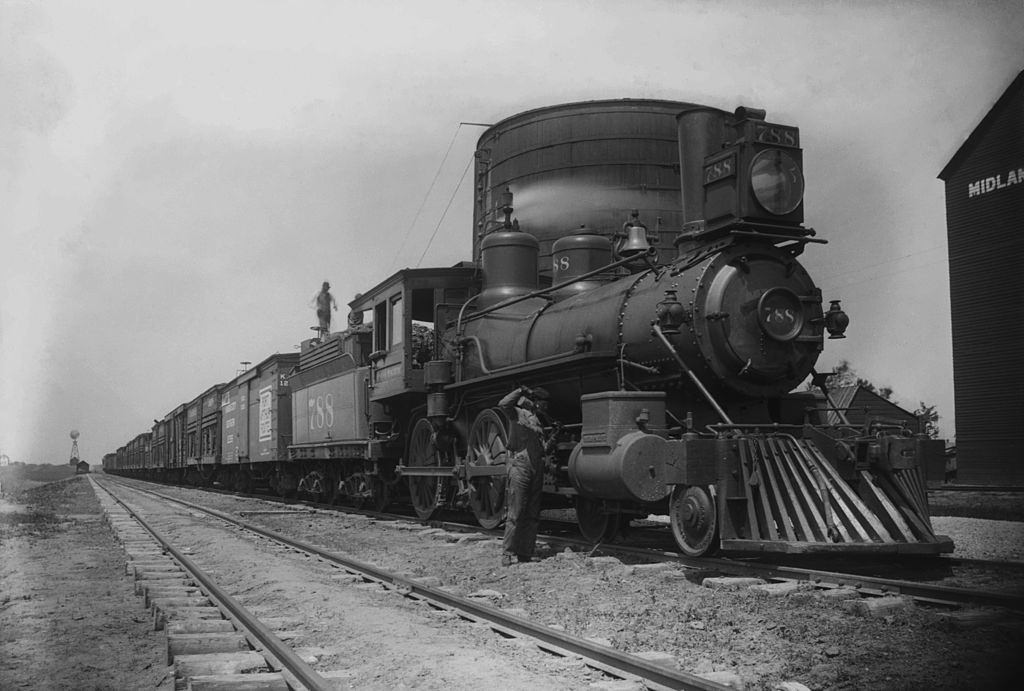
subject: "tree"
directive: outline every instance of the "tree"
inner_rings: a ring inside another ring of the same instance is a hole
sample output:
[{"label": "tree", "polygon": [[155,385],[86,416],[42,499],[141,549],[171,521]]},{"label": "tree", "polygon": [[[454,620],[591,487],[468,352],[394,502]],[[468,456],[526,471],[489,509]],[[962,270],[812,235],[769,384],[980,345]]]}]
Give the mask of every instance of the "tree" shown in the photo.
[{"label": "tree", "polygon": [[920,431],[924,434],[933,439],[939,438],[939,431],[937,423],[940,418],[934,405],[929,405],[922,401],[919,401],[919,407],[914,412],[920,422]]},{"label": "tree", "polygon": [[[848,360],[841,360],[835,368],[834,373],[828,380],[828,386],[830,390],[854,385],[862,387],[886,400],[895,403],[893,399],[894,389],[889,386],[876,386],[871,381],[860,376]],[[933,439],[939,438],[938,421],[940,417],[934,405],[929,405],[919,400],[919,408],[912,413],[919,418],[920,431]],[[806,390],[817,390],[810,381],[806,386]]]}]

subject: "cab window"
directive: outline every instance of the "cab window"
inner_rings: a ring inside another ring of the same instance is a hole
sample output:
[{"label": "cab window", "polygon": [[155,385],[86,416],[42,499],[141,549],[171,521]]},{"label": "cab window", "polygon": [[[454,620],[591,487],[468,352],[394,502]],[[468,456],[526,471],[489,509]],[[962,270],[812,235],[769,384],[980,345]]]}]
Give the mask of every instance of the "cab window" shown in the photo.
[{"label": "cab window", "polygon": [[412,368],[420,368],[426,362],[434,358],[433,354],[435,335],[435,316],[434,293],[433,288],[411,290],[411,333]]},{"label": "cab window", "polygon": [[375,306],[373,323],[374,333],[374,349],[379,351],[387,349],[388,341],[387,326],[388,322],[387,313],[387,303],[382,303]]},{"label": "cab window", "polygon": [[389,323],[390,339],[389,346],[392,348],[399,345],[403,342],[404,322],[403,317],[403,304],[402,295],[390,299],[390,318]]}]

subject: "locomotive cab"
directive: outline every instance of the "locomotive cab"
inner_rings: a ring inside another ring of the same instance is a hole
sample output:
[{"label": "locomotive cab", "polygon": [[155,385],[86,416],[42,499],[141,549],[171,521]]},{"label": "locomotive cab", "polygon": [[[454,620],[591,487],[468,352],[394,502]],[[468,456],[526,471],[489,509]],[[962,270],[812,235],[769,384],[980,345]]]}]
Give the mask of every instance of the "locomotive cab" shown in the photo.
[{"label": "locomotive cab", "polygon": [[362,314],[362,323],[372,325],[372,351],[369,356],[369,400],[377,402],[393,402],[426,392],[423,367],[439,353],[439,333],[448,321],[454,321],[460,308],[476,291],[478,271],[474,265],[463,263],[451,268],[407,269],[400,271],[349,303],[352,312]]}]

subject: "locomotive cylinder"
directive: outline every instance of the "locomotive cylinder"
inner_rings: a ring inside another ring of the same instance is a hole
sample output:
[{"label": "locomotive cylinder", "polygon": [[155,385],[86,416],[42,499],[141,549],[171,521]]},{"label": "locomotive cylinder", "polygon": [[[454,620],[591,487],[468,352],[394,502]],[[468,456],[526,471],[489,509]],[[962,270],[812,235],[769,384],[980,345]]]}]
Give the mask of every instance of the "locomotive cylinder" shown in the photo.
[{"label": "locomotive cylinder", "polygon": [[665,392],[611,391],[585,395],[581,398],[583,421],[581,441],[572,452],[569,463],[569,477],[581,496],[615,500],[653,502],[666,498],[672,489],[666,482],[666,463],[669,458],[669,443],[656,433],[665,431]]}]

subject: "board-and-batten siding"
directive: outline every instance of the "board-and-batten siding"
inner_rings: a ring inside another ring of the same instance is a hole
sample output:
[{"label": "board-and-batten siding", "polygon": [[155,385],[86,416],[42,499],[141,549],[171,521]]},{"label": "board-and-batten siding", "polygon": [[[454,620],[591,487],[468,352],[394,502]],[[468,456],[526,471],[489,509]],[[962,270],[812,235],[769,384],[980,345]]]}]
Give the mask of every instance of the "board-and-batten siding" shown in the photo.
[{"label": "board-and-batten siding", "polygon": [[[1022,72],[939,177],[945,180],[950,283],[959,482],[975,484],[1024,484],[1024,181],[1006,186],[1010,172],[1024,168],[1024,75]],[[970,184],[998,175],[1006,187],[970,196]]]}]

